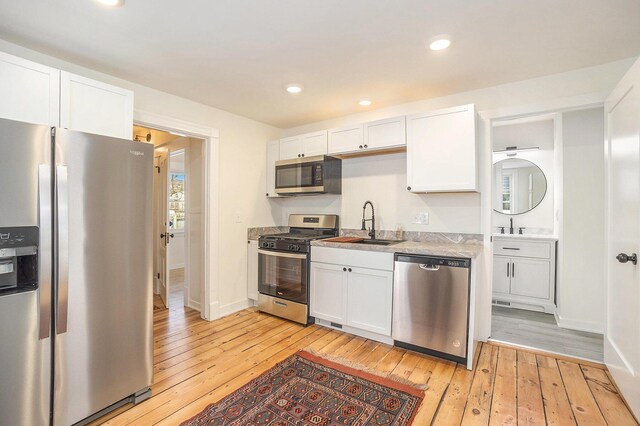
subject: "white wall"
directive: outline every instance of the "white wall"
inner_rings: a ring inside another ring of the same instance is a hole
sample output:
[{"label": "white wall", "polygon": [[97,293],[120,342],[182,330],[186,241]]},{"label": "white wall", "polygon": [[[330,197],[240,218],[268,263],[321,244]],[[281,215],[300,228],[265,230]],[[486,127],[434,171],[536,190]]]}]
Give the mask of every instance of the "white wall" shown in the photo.
[{"label": "white wall", "polygon": [[[514,157],[508,157],[504,154],[493,154],[493,163],[508,158],[514,158],[527,160],[537,165],[545,175],[547,182],[547,192],[539,205],[529,212],[516,215],[509,215],[493,212],[493,232],[498,232],[498,226],[505,226],[508,233],[509,219],[513,218],[515,233],[518,227],[526,227],[525,233],[554,234],[554,184],[555,180],[554,165],[554,122],[551,118],[546,120],[505,125],[494,125],[493,130],[492,147],[493,151],[502,150],[509,146],[528,147],[538,146],[541,150],[520,152]],[[494,191],[494,199],[499,197],[500,192]]]},{"label": "white wall", "polygon": [[[289,213],[309,211],[341,214],[342,227],[359,228],[363,202],[370,198],[376,207],[376,219],[380,218],[378,229],[396,229],[444,232],[482,233],[481,216],[481,196],[476,193],[431,194],[423,195],[407,193],[406,188],[406,167],[403,153],[343,160],[343,196],[304,197],[295,199],[272,199],[271,203],[276,217],[284,224]],[[524,81],[370,111],[284,130],[283,137],[401,115],[406,115],[471,103],[475,103],[477,111],[490,110],[495,114],[500,110],[513,111],[514,107],[526,106],[532,110],[539,104],[542,112],[549,101],[583,95],[586,102],[601,101],[634,61],[629,59],[595,67]],[[421,212],[429,213],[429,225],[417,225],[412,223],[415,215]],[[490,166],[486,164],[479,164],[481,180]],[[480,131],[480,151],[485,150],[488,145]],[[553,195],[544,198],[553,210]]]},{"label": "white wall", "polygon": [[[431,217],[429,231],[485,233],[485,255],[478,270],[483,272],[479,278],[478,299],[486,301],[478,307],[478,337],[484,340],[490,336],[491,303],[492,251],[488,235],[492,227],[492,212],[490,194],[492,161],[490,139],[490,123],[492,119],[550,112],[581,105],[594,105],[602,102],[635,60],[629,59],[599,66],[459,94],[380,109],[288,129],[283,132],[283,137],[401,115],[406,115],[471,103],[475,104],[481,115],[478,132],[479,172],[481,194],[443,194],[432,200],[428,194],[423,202],[429,207],[438,206],[444,217],[435,223]],[[307,206],[313,206],[314,211],[341,211],[343,226],[358,226],[361,215],[360,200],[353,201],[343,197],[313,197],[307,202],[305,197],[293,200],[270,200],[275,217],[280,217],[281,224],[285,223],[286,213],[300,211]],[[356,189],[375,195],[386,227],[400,224],[408,229],[413,225],[400,215],[406,212],[399,211],[392,216],[391,207],[399,195],[388,191],[376,191],[373,179],[367,179]],[[342,173],[355,177],[365,169],[369,173],[398,173],[402,165],[397,163],[399,158],[390,155],[378,157],[364,157],[352,163],[345,162]],[[406,194],[418,200],[424,196]],[[459,215],[452,218],[447,215]]]},{"label": "white wall", "polygon": [[604,184],[604,108],[594,108],[583,110],[563,113],[562,121],[563,127],[562,137],[563,151],[563,205],[562,236],[559,246],[558,256],[562,257],[563,265],[558,277],[558,318],[561,326],[602,333],[604,328],[605,293]]},{"label": "white wall", "polygon": [[[204,105],[139,84],[120,79],[28,49],[0,39],[0,50],[30,60],[132,90],[135,94],[135,110],[147,112],[218,129],[220,145],[220,170],[211,170],[212,176],[218,175],[220,184],[219,203],[219,236],[213,243],[220,247],[218,257],[220,289],[213,294],[212,305],[218,306],[221,312],[246,303],[246,227],[261,225],[275,225],[279,215],[274,215],[264,193],[266,142],[280,137],[280,129],[215,108]],[[132,67],[136,63],[132,57]],[[234,220],[237,214],[239,221]]]}]

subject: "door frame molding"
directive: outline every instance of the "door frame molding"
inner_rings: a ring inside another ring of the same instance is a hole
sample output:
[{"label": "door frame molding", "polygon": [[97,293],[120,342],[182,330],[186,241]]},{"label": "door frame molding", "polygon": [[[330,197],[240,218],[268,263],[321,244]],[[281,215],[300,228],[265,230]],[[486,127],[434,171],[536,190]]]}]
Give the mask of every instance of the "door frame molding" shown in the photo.
[{"label": "door frame molding", "polygon": [[[484,252],[478,260],[478,290],[476,299],[479,304],[476,308],[476,339],[485,342],[491,338],[491,321],[493,281],[492,214],[492,203],[494,195],[492,187],[492,123],[504,120],[527,120],[529,117],[548,114],[557,114],[565,112],[598,107],[602,107],[609,92],[603,91],[563,98],[554,99],[522,105],[517,105],[495,109],[478,111],[479,118],[478,123],[479,155],[479,183],[481,202],[481,232],[484,236]],[[557,126],[554,135],[557,141],[559,134]],[[554,127],[561,124],[557,118]]]},{"label": "door frame molding", "polygon": [[149,127],[182,135],[204,139],[204,216],[204,229],[205,235],[203,259],[205,267],[204,272],[203,299],[201,305],[201,318],[211,321],[220,317],[219,284],[219,180],[218,172],[220,160],[219,155],[219,133],[218,129],[174,118],[136,109],[134,113],[134,124],[145,127]]}]

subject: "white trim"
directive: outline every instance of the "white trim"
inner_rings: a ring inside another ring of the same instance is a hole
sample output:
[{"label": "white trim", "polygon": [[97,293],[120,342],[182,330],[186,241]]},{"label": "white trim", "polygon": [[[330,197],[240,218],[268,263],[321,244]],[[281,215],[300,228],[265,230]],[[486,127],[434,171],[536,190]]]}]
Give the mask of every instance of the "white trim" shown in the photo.
[{"label": "white trim", "polygon": [[201,312],[201,304],[198,302],[192,300],[191,299],[187,305],[188,307],[197,311]]},{"label": "white trim", "polygon": [[171,264],[169,269],[172,270],[185,268],[185,264],[183,263],[180,264],[172,265]]},{"label": "white trim", "polygon": [[493,277],[493,270],[492,261],[493,257],[492,236],[492,202],[494,195],[492,185],[492,129],[494,121],[525,119],[530,116],[565,112],[598,107],[602,106],[608,94],[607,92],[596,92],[587,94],[545,101],[532,104],[522,105],[482,111],[478,113],[480,117],[479,124],[482,145],[479,154],[481,163],[479,167],[480,178],[481,208],[481,232],[484,236],[484,263],[485,271],[484,276],[478,278],[478,282],[484,289],[482,300],[483,306],[479,308],[478,317],[478,340],[485,340],[491,337],[491,316]]},{"label": "white trim", "polygon": [[604,334],[604,329],[603,325],[599,322],[583,321],[563,318],[557,311],[555,314],[556,321],[558,326],[562,328],[599,334]]},{"label": "white trim", "polygon": [[578,356],[574,355],[570,355],[566,353],[557,352],[530,346],[519,344],[502,340],[490,338],[488,341],[489,343],[494,342],[499,344],[503,344],[514,347],[519,348],[525,349],[538,352],[572,358],[577,360],[581,360],[603,364],[602,360],[597,360]]},{"label": "white trim", "polygon": [[205,151],[204,160],[204,190],[205,196],[203,200],[204,209],[203,213],[205,238],[203,258],[205,266],[203,292],[201,296],[201,306],[205,307],[204,312],[201,311],[201,317],[209,321],[219,318],[219,252],[218,246],[219,238],[219,180],[218,173],[220,160],[219,155],[219,130],[186,121],[139,110],[134,110],[134,124],[161,130],[175,132],[203,139]]},{"label": "white trim", "polygon": [[228,304],[220,306],[219,312],[219,316],[222,317],[226,316],[253,306],[253,302],[248,299],[245,299]]}]

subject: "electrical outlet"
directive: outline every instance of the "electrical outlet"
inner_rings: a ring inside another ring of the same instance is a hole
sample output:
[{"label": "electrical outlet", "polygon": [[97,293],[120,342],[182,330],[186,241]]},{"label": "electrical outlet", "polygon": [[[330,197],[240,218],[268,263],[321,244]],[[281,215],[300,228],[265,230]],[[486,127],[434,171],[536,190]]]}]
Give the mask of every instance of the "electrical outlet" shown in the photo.
[{"label": "electrical outlet", "polygon": [[237,223],[242,223],[242,219],[240,213],[238,212],[236,212],[234,216],[234,222]]},{"label": "electrical outlet", "polygon": [[428,225],[429,221],[429,213],[427,212],[418,212],[414,217],[412,221],[413,225],[414,224]]}]

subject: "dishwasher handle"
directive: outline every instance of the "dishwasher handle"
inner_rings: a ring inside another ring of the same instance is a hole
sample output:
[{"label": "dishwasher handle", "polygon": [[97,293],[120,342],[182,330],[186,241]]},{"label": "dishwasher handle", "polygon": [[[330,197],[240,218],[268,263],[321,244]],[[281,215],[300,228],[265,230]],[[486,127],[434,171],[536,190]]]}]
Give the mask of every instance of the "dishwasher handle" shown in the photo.
[{"label": "dishwasher handle", "polygon": [[433,265],[421,264],[419,265],[420,269],[427,271],[437,271],[441,268],[440,267],[439,265]]}]

